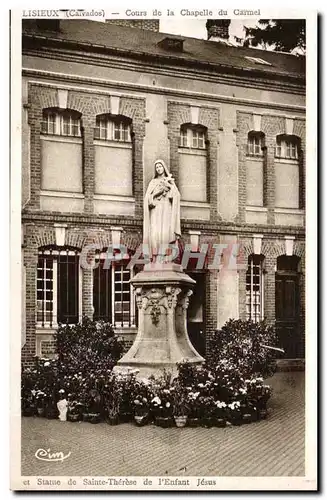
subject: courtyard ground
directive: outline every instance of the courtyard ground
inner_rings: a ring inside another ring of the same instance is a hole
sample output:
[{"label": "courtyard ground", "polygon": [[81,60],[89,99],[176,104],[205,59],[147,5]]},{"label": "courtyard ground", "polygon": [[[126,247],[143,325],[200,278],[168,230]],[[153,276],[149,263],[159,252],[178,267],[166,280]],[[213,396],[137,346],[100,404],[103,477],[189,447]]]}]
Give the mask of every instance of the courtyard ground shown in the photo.
[{"label": "courtyard ground", "polygon": [[[305,476],[305,420],[304,403],[305,383],[304,372],[283,372],[266,381],[273,387],[273,395],[269,404],[269,417],[265,420],[237,427],[215,428],[177,428],[165,429],[150,425],[140,428],[131,423],[110,426],[105,423],[96,424],[63,422],[36,417],[22,418],[22,468],[21,472],[23,476],[206,476]],[[49,449],[53,452],[60,451],[71,455],[62,462],[42,462],[35,457],[35,452],[40,448]]]}]

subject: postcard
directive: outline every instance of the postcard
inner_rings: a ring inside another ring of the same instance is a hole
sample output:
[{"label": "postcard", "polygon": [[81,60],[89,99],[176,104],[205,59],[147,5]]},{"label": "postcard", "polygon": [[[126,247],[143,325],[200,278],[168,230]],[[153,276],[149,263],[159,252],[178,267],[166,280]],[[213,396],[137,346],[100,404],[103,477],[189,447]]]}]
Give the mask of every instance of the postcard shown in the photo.
[{"label": "postcard", "polygon": [[150,491],[248,491],[317,490],[317,314],[316,310],[317,186],[317,13],[312,10],[236,9],[166,7],[161,1],[152,8],[126,9],[118,5],[104,9],[28,9],[11,11],[11,287],[11,489],[17,491]]}]

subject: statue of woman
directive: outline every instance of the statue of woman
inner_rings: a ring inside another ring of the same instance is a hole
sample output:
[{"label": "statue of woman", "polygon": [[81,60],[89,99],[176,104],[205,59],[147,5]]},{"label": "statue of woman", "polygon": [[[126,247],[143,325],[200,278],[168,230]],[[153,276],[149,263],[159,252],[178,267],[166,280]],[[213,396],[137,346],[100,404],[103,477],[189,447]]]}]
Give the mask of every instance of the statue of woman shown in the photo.
[{"label": "statue of woman", "polygon": [[170,173],[162,160],[157,160],[154,165],[155,169],[154,177],[150,182],[147,189],[144,202],[144,228],[143,243],[149,247],[149,253],[151,260],[155,261],[157,255],[167,255],[168,245],[174,243],[181,236],[180,221],[180,194]]}]

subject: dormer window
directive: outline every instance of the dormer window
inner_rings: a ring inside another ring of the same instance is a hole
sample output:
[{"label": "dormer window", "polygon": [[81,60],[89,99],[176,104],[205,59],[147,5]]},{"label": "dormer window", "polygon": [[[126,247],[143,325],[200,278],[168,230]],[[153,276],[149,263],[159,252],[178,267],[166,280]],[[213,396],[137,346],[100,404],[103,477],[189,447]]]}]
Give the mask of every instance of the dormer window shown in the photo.
[{"label": "dormer window", "polygon": [[261,58],[249,56],[245,56],[246,59],[250,61],[255,63],[256,64],[272,66],[272,64],[265,60]]},{"label": "dormer window", "polygon": [[158,46],[164,49],[177,52],[182,52],[183,50],[183,44],[184,40],[180,38],[174,37],[166,37],[158,43]]}]

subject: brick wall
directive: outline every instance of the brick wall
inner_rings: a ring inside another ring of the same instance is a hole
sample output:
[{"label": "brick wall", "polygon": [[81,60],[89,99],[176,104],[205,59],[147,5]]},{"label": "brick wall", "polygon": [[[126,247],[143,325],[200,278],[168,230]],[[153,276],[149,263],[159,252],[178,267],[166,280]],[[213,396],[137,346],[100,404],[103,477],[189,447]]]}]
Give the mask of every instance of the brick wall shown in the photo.
[{"label": "brick wall", "polygon": [[[95,166],[94,140],[94,130],[96,123],[96,115],[110,113],[110,97],[99,94],[80,91],[68,91],[67,108],[80,112],[82,116],[81,120],[82,126],[83,148],[83,191],[85,199],[84,206],[85,213],[94,213]],[[43,109],[51,107],[55,108],[59,106],[57,90],[43,85],[29,84],[29,122],[31,129],[31,163],[30,167],[31,177],[31,196],[26,208],[40,209],[41,171],[41,146],[40,131]],[[135,216],[143,216],[143,141],[145,133],[145,100],[141,98],[133,98],[121,96],[119,106],[119,114],[132,119],[133,161],[133,180],[135,203]]]},{"label": "brick wall", "polygon": [[[217,152],[218,140],[219,118],[219,111],[217,108],[200,106],[198,124],[204,126],[207,130],[207,137],[208,141],[207,148],[207,162],[208,166],[207,185],[208,201],[210,204],[210,220],[217,221],[218,217],[217,212],[218,203],[217,196]],[[191,106],[183,103],[173,102],[168,101],[167,105],[168,121],[168,136],[170,143],[170,168],[178,187],[179,167],[179,155],[178,150],[180,134],[180,129],[183,124],[189,124],[192,122],[191,115]]]}]

